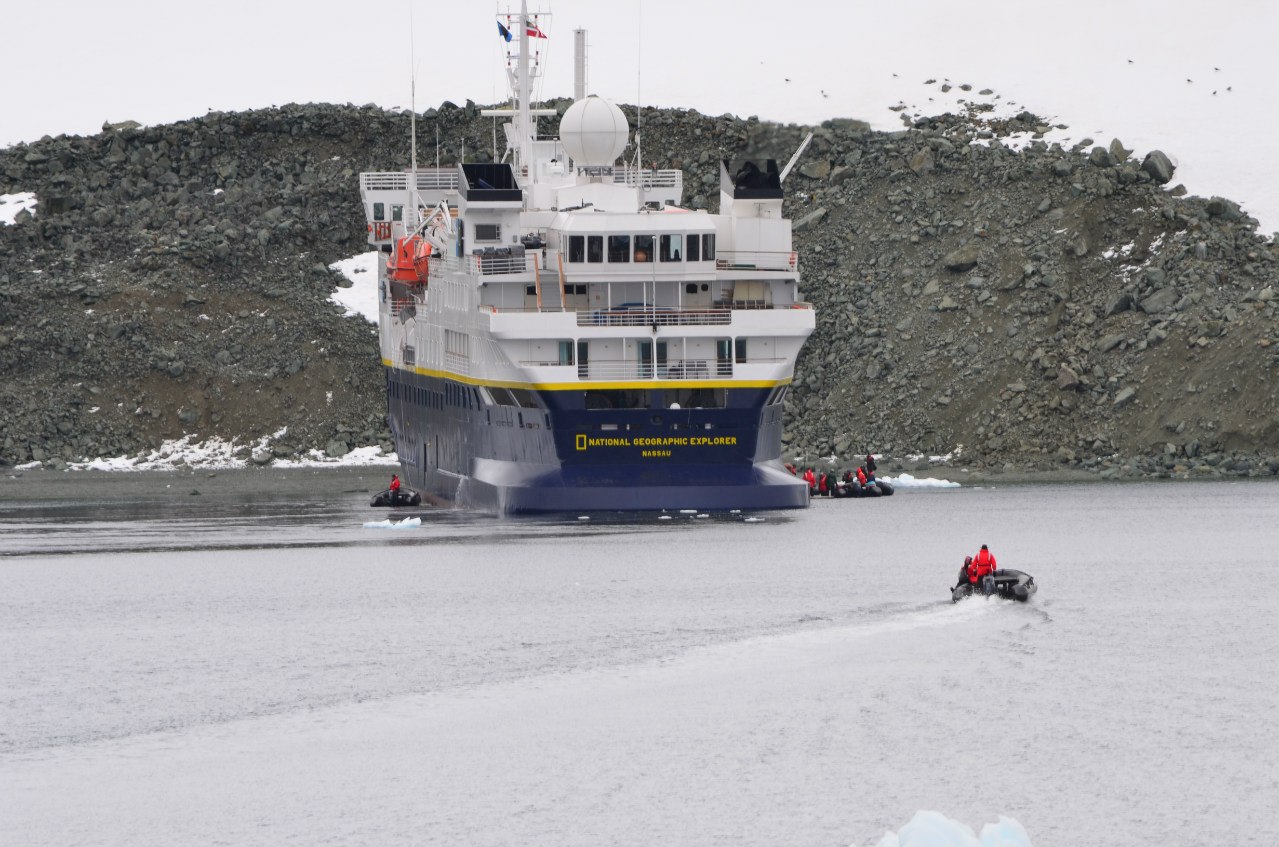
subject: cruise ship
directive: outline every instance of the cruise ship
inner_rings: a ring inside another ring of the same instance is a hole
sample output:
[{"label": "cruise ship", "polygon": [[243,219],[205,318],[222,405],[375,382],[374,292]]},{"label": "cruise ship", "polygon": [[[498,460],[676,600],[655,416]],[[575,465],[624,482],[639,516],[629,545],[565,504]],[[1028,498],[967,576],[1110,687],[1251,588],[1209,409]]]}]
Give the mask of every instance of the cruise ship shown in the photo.
[{"label": "cruise ship", "polygon": [[782,216],[783,180],[799,153],[781,170],[775,160],[719,162],[719,214],[682,207],[682,171],[643,168],[623,112],[611,102],[585,93],[585,33],[577,29],[575,101],[563,113],[531,104],[545,17],[529,15],[526,4],[497,27],[506,44],[510,105],[481,113],[502,119],[506,149],[491,161],[430,168],[410,167],[407,171],[363,173],[360,179],[370,245],[384,255],[379,263],[380,339],[391,430],[406,482],[437,503],[506,514],[619,510],[757,510],[807,507],[809,488],[780,463],[783,405],[801,347],[816,325],[812,306],[799,298],[799,266],[789,220]]}]

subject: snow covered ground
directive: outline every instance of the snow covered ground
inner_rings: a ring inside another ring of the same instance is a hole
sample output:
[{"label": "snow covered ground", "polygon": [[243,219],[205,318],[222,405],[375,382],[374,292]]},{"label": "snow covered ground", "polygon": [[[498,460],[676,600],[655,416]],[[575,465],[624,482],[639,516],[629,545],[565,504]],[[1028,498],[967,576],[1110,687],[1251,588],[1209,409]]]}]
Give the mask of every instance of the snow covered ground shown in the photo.
[{"label": "snow covered ground", "polygon": [[377,324],[379,303],[377,281],[377,265],[379,252],[371,251],[334,263],[331,268],[340,272],[351,284],[349,288],[336,288],[330,299],[346,308],[346,316],[360,315],[372,323]]},{"label": "snow covered ground", "polygon": [[[796,0],[780,11],[773,0],[744,0],[731,6],[663,0],[604,4],[583,0],[557,0],[539,25],[546,33],[544,97],[571,93],[573,28],[589,30],[589,89],[610,99],[806,123],[851,116],[888,131],[902,126],[896,105],[911,115],[956,109],[961,100],[992,102],[1008,113],[1024,108],[1069,127],[1048,136],[1063,143],[1118,138],[1139,154],[1161,148],[1179,167],[1174,179],[1195,194],[1229,196],[1260,220],[1265,233],[1279,230],[1279,160],[1268,153],[1279,133],[1279,53],[1272,44],[1279,29],[1279,5],[1265,0],[1221,0],[1210,5],[1190,0],[1077,0],[1067,6],[991,0],[872,3]],[[161,15],[148,0],[95,4],[63,1],[12,5],[4,13],[6,31],[60,45],[59,61],[40,68],[40,85],[0,85],[0,144],[35,140],[45,134],[98,132],[104,120],[173,121],[215,110],[236,110],[296,102],[375,102],[388,107],[408,107],[410,67],[406,21],[391,26],[386,14],[353,14],[341,0],[313,0],[302,16],[290,5],[227,0],[212,17],[199,5],[170,4]],[[497,33],[491,11],[470,5],[405,0],[401,8],[414,11],[420,109],[446,101],[496,102],[506,95]],[[385,44],[388,36],[401,42],[371,74],[368,50],[353,45]],[[697,57],[698,74],[673,57]]]},{"label": "snow covered ground", "polygon": [[21,192],[13,194],[0,194],[0,225],[9,225],[13,224],[17,215],[24,210],[34,213],[37,202],[35,194],[31,192]]}]

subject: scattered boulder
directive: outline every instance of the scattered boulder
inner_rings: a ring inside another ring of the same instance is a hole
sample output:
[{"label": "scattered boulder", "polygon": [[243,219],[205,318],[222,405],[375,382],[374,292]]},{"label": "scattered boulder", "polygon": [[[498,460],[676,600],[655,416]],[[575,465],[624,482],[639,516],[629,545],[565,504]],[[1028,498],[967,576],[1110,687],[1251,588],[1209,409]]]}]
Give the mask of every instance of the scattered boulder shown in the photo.
[{"label": "scattered boulder", "polygon": [[1145,158],[1141,166],[1141,170],[1148,174],[1155,182],[1162,185],[1167,183],[1171,180],[1175,167],[1167,156],[1161,151],[1153,150]]}]

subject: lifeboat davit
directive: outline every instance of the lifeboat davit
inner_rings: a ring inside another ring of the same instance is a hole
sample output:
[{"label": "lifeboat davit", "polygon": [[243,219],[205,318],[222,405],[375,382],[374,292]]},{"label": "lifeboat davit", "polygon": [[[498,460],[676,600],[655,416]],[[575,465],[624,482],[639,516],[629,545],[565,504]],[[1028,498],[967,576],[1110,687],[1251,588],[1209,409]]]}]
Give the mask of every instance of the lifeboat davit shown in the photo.
[{"label": "lifeboat davit", "polygon": [[388,260],[387,265],[388,277],[393,281],[425,285],[428,281],[429,269],[429,260],[432,254],[432,247],[425,239],[418,235],[411,235],[399,240],[393,254]]}]

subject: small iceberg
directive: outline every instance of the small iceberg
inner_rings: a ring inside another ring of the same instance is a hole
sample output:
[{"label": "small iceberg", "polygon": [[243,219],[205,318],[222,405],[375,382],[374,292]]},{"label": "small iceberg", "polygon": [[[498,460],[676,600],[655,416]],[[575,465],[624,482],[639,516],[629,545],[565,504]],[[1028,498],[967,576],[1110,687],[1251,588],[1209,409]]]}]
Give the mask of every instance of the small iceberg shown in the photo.
[{"label": "small iceberg", "polygon": [[410,518],[406,518],[398,522],[387,519],[380,521],[367,521],[363,523],[363,528],[400,529],[406,529],[417,528],[421,526],[422,522],[421,517],[414,517]]},{"label": "small iceberg", "polygon": [[897,833],[887,832],[875,847],[1031,847],[1029,836],[1019,822],[1011,818],[1000,816],[998,823],[984,825],[978,837],[969,826],[953,820],[936,811],[920,811]]},{"label": "small iceberg", "polygon": [[903,472],[896,477],[882,476],[882,480],[888,482],[896,488],[959,488],[961,483],[945,479],[925,478],[918,478],[909,473]]}]

